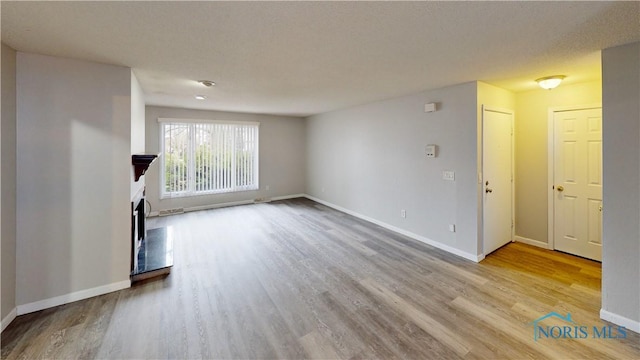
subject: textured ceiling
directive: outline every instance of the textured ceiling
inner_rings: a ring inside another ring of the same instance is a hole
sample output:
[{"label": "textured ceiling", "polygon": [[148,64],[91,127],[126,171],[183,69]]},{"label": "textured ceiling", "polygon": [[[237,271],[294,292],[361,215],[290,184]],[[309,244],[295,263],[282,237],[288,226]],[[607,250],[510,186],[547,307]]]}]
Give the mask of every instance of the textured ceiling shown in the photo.
[{"label": "textured ceiling", "polygon": [[[640,40],[640,2],[255,2],[17,2],[1,1],[2,42],[20,51],[83,59],[133,68],[145,92],[146,104],[202,109],[305,116],[369,102],[476,80],[484,81],[516,92],[535,89],[535,78],[555,74],[567,75],[566,83],[581,82],[600,78],[600,49]],[[206,88],[196,83],[198,79],[214,80],[218,86]],[[209,96],[205,101],[194,100],[195,93]]]}]

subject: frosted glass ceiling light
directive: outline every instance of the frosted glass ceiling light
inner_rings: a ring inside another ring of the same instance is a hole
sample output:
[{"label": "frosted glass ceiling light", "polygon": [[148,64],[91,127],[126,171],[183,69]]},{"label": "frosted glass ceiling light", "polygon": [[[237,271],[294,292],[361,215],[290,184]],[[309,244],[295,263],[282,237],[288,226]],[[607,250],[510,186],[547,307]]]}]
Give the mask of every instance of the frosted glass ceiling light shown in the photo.
[{"label": "frosted glass ceiling light", "polygon": [[539,85],[542,88],[548,90],[556,88],[566,76],[562,75],[555,75],[546,77],[540,78],[535,80]]}]

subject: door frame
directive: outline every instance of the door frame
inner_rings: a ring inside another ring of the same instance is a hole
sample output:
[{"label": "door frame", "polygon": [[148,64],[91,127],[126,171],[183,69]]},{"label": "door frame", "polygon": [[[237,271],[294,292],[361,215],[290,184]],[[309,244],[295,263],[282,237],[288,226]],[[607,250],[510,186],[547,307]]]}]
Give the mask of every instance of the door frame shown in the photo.
[{"label": "door frame", "polygon": [[484,233],[485,225],[484,207],[485,203],[484,191],[485,187],[484,182],[484,127],[485,121],[484,112],[487,111],[498,112],[512,115],[511,116],[511,220],[511,242],[515,242],[515,168],[515,110],[491,106],[483,104],[481,107],[481,122],[480,127],[482,135],[481,137],[480,152],[481,171],[479,175],[479,195],[481,199],[480,206],[481,218],[482,252],[481,259],[486,258]]},{"label": "door frame", "polygon": [[547,125],[548,135],[547,143],[548,147],[547,151],[548,177],[547,181],[548,205],[547,211],[548,215],[548,219],[547,223],[548,229],[548,235],[547,248],[551,250],[555,250],[554,226],[555,226],[554,219],[555,214],[554,205],[554,185],[555,154],[554,150],[555,142],[555,123],[554,119],[556,113],[570,111],[596,109],[602,109],[602,103],[593,103],[591,104],[553,107],[548,108],[548,121]]}]

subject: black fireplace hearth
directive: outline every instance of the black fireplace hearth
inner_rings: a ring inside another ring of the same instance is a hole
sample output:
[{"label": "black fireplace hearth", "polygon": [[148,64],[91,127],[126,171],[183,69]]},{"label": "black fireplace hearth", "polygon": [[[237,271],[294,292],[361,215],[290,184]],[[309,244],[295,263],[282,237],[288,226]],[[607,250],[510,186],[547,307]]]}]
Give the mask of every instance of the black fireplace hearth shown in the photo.
[{"label": "black fireplace hearth", "polygon": [[171,227],[146,230],[145,202],[145,190],[143,189],[133,198],[135,199],[131,202],[132,226],[131,238],[132,242],[131,263],[131,278],[132,282],[169,274],[170,270],[173,265],[173,232]]},{"label": "black fireplace hearth", "polygon": [[152,229],[148,230],[147,235],[143,241],[137,255],[136,267],[132,273],[132,282],[169,274],[173,263],[173,227],[162,228]]}]

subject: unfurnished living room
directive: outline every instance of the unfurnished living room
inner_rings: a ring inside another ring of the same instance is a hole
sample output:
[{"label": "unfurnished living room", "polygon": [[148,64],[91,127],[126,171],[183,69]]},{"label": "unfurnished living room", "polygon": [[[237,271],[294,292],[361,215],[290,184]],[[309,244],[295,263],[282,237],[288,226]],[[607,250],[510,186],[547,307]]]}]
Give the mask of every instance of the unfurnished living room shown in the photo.
[{"label": "unfurnished living room", "polygon": [[640,2],[419,2],[7,1],[0,1],[1,31],[0,224],[2,359],[601,359],[640,359]]}]

